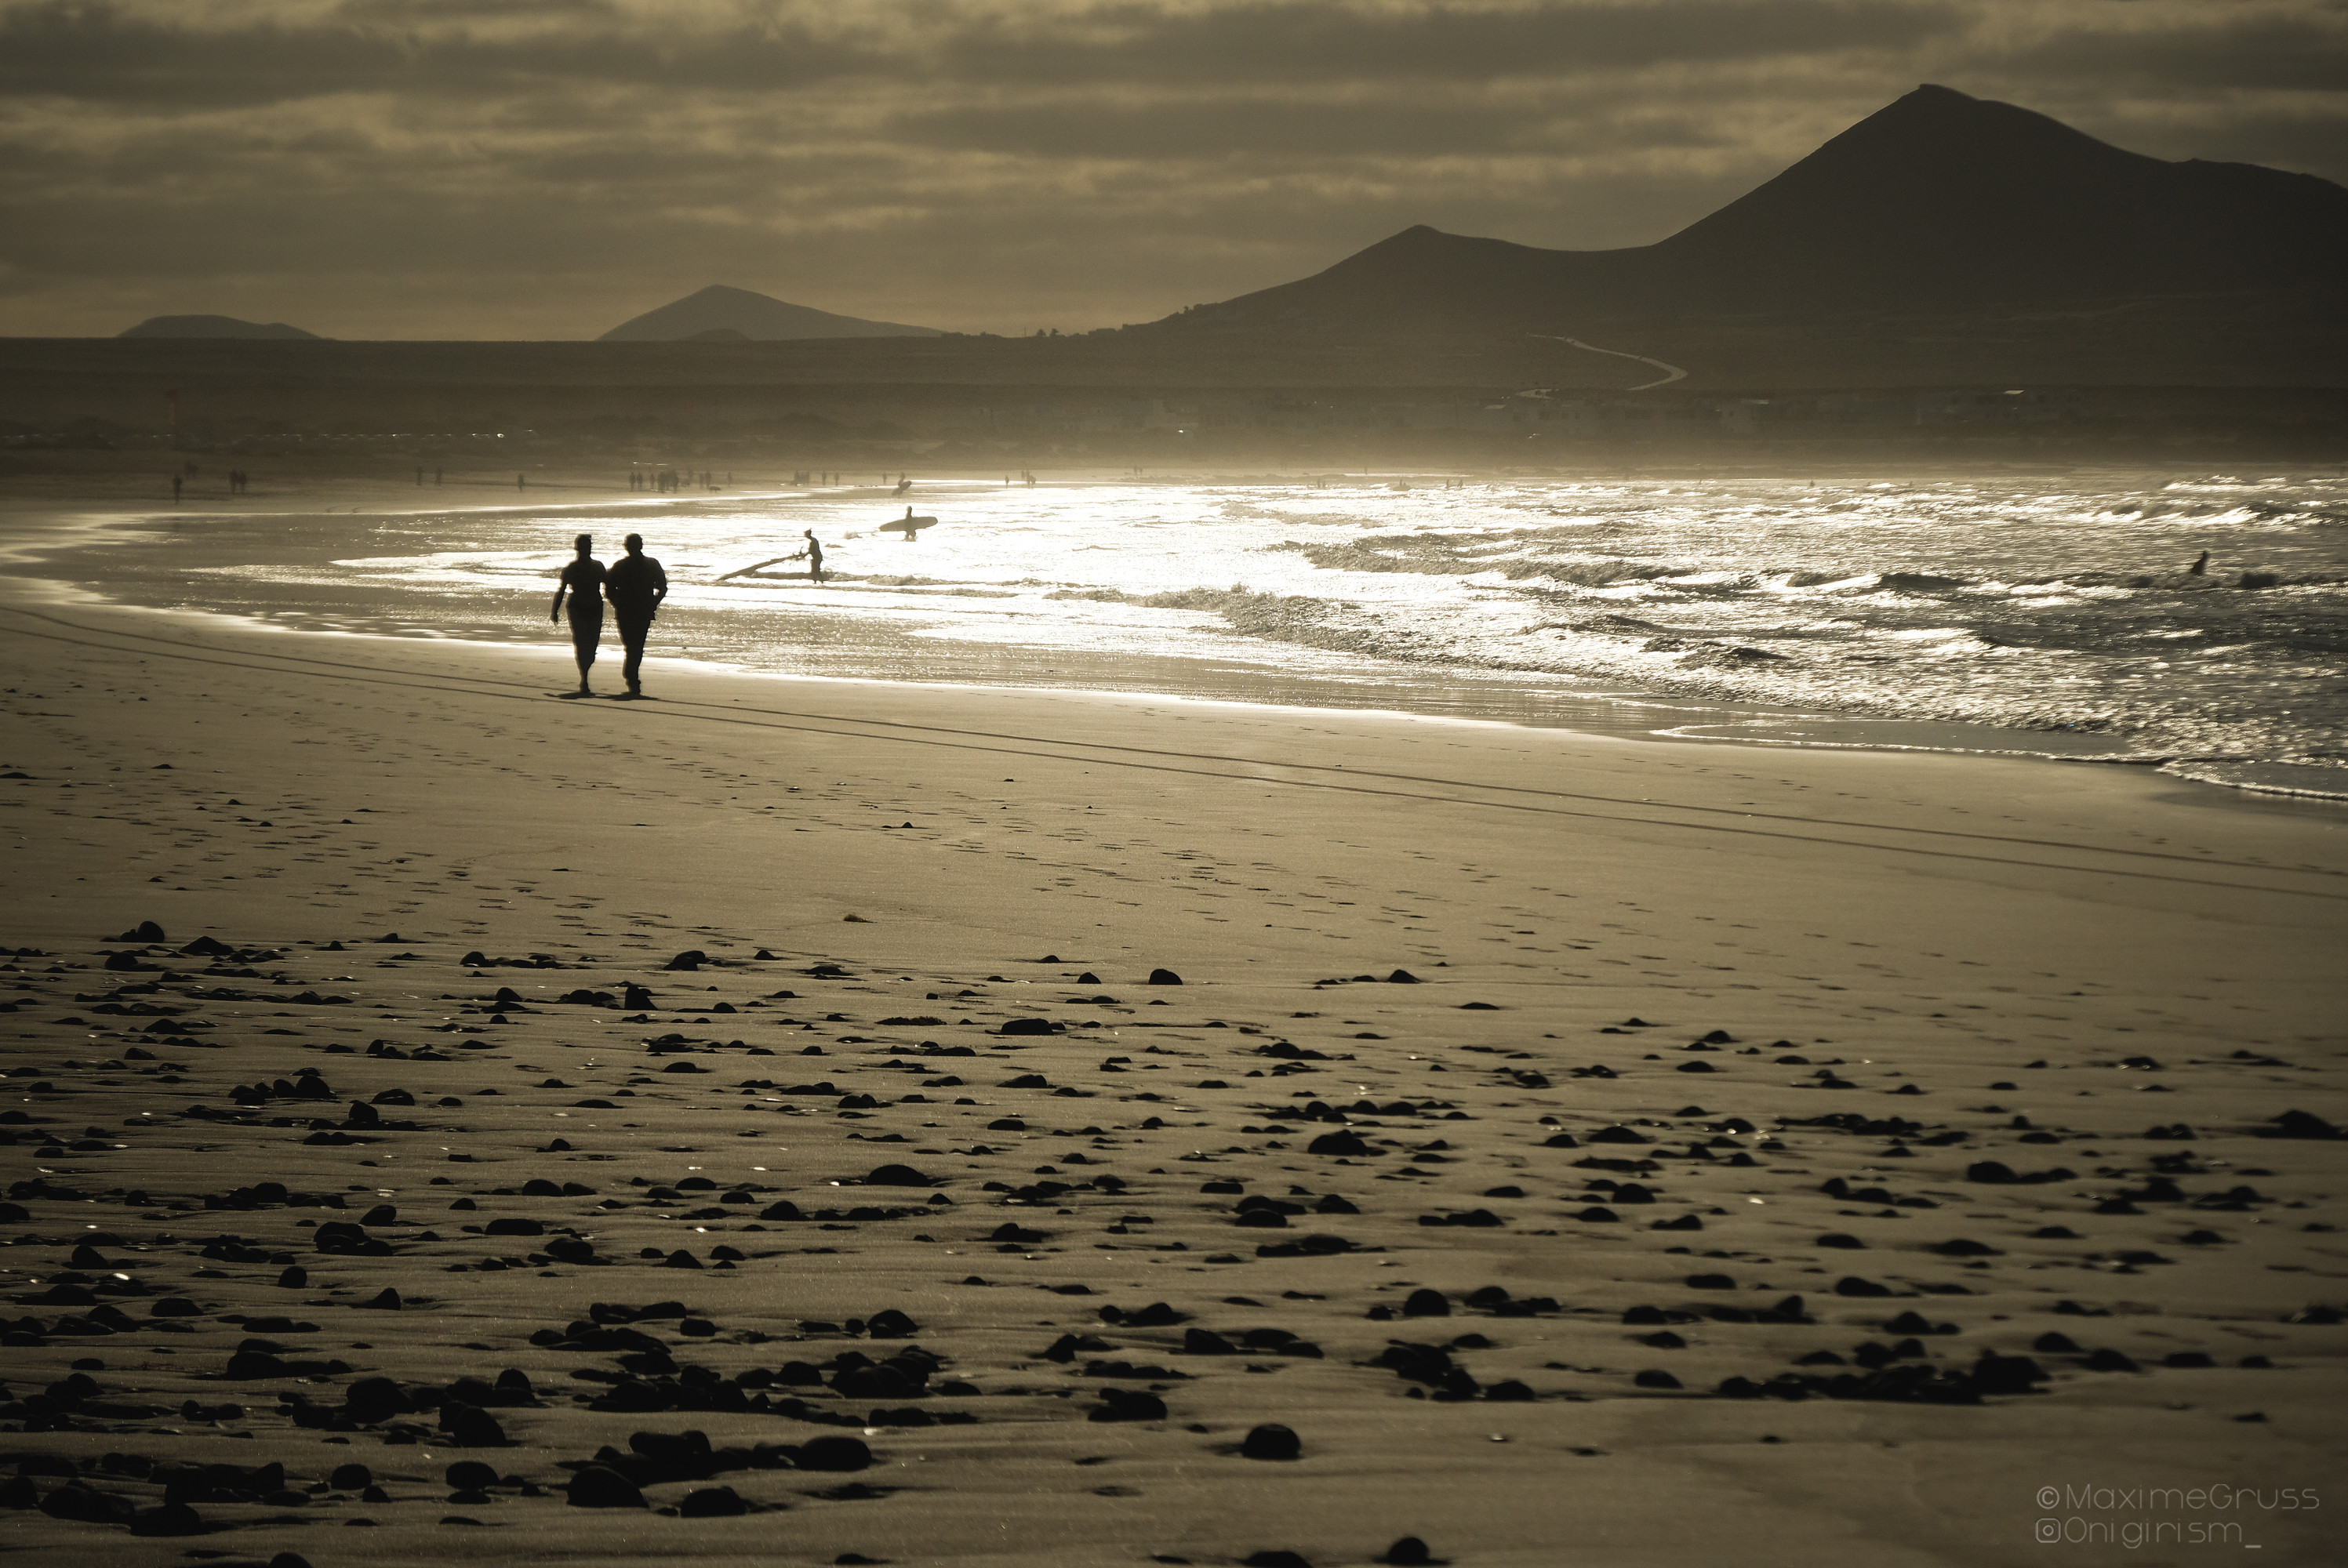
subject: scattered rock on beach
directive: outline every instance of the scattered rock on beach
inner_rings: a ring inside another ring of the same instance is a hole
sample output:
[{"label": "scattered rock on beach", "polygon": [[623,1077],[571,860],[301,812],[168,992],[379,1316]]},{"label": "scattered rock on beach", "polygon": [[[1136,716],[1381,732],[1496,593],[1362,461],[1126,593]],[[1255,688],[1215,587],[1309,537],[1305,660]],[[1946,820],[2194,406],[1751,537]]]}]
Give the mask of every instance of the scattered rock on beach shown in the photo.
[{"label": "scattered rock on beach", "polygon": [[570,1506],[587,1508],[644,1508],[648,1505],[640,1490],[632,1482],[613,1470],[598,1465],[590,1465],[575,1472],[566,1487],[566,1501]]},{"label": "scattered rock on beach", "polygon": [[1256,1426],[1247,1433],[1240,1450],[1242,1457],[1261,1460],[1292,1460],[1302,1457],[1302,1444],[1296,1433],[1284,1425],[1269,1423]]}]

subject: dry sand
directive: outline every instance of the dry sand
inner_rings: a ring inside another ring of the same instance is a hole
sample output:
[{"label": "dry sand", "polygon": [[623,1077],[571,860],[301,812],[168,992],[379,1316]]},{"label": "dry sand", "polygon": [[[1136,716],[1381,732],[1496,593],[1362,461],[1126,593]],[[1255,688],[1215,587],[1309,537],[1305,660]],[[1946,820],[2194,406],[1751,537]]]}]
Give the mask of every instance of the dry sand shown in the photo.
[{"label": "dry sand", "polygon": [[[1364,1564],[1407,1536],[1463,1564],[2190,1563],[2255,1542],[2264,1563],[2333,1561],[2348,1386],[2340,1209],[2348,1143],[2315,1134],[2342,1120],[2343,817],[2323,808],[2252,804],[2123,768],[1652,744],[1481,724],[1114,698],[743,678],[653,664],[650,702],[566,702],[568,651],[301,636],[45,601],[20,581],[7,602],[6,1105],[8,1543],[45,1565],[449,1561]],[[1261,1425],[1292,1430],[1300,1458],[1247,1457]]]}]

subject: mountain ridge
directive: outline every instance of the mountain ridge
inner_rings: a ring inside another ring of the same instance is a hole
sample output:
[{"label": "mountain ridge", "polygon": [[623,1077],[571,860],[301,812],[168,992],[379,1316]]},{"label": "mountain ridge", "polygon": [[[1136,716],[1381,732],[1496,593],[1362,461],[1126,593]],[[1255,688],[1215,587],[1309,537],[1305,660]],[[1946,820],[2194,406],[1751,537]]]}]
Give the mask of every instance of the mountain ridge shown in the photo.
[{"label": "mountain ridge", "polygon": [[1645,246],[1591,251],[1549,250],[1413,225],[1312,276],[1170,316],[1148,327],[1343,330],[1543,328],[1609,317],[1886,311],[1930,313],[2169,294],[2342,292],[2340,254],[2348,253],[2348,190],[2319,178],[2243,164],[2157,159],[2110,146],[2038,112],[1926,84],[1866,118],[1757,188],[1664,239]]},{"label": "mountain ridge", "polygon": [[117,334],[119,338],[237,339],[263,339],[327,341],[316,334],[283,323],[259,323],[220,314],[180,314],[151,317]]}]

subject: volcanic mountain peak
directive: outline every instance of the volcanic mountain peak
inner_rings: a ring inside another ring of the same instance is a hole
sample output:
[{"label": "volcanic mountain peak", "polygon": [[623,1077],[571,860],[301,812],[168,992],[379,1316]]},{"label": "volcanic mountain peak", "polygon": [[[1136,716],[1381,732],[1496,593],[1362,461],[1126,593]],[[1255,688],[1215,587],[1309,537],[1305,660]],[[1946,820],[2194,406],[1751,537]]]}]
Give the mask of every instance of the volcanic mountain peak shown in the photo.
[{"label": "volcanic mountain peak", "polygon": [[821,338],[941,335],[936,329],[845,316],[785,302],[755,292],[724,285],[710,285],[677,301],[639,315],[602,334],[600,341],[732,341],[738,339],[770,341]]},{"label": "volcanic mountain peak", "polygon": [[1184,313],[1186,326],[1369,330],[1423,327],[1522,327],[1546,331],[1606,315],[1947,311],[2159,295],[2338,292],[2348,239],[2348,190],[2316,178],[2240,164],[2163,160],[2113,147],[2029,109],[1926,84],[1863,119],[1745,196],[1654,245],[1604,251],[1550,251],[1413,226],[1312,277]]}]

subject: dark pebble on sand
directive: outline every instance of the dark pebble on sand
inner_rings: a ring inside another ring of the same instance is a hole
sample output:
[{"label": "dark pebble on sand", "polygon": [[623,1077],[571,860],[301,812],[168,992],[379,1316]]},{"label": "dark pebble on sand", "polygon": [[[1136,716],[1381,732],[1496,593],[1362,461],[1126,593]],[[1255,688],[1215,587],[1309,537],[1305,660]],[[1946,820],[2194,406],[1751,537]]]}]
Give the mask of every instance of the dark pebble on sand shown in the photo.
[{"label": "dark pebble on sand", "polygon": [[839,1472],[859,1471],[870,1467],[873,1461],[870,1449],[860,1439],[838,1436],[825,1436],[813,1439],[799,1448],[793,1460],[798,1470]]},{"label": "dark pebble on sand", "polygon": [[2343,1136],[2342,1130],[2322,1118],[2301,1111],[2286,1111],[2270,1120],[2275,1131],[2259,1135],[2273,1137],[2318,1140],[2337,1140]]},{"label": "dark pebble on sand", "polygon": [[1377,1560],[1392,1568],[1426,1568],[1435,1561],[1426,1543],[1416,1536],[1406,1536],[1395,1541]]},{"label": "dark pebble on sand", "polygon": [[[444,1481],[453,1491],[478,1491],[498,1483],[499,1477],[494,1468],[480,1460],[466,1460],[450,1463],[444,1472]],[[343,1468],[365,1471],[365,1466],[353,1465]],[[367,1482],[363,1479],[358,1484],[363,1486]]]},{"label": "dark pebble on sand", "polygon": [[1094,1422],[1114,1422],[1163,1420],[1168,1419],[1168,1411],[1162,1400],[1155,1395],[1143,1392],[1131,1392],[1113,1388],[1105,1388],[1100,1390],[1101,1405],[1088,1412],[1087,1419]]},{"label": "dark pebble on sand", "polygon": [[1302,1457],[1301,1440],[1292,1429],[1277,1423],[1268,1423],[1253,1428],[1246,1436],[1241,1449],[1241,1456],[1251,1460],[1294,1460]]},{"label": "dark pebble on sand", "polygon": [[1364,1157],[1371,1155],[1375,1152],[1359,1135],[1347,1130],[1322,1134],[1308,1143],[1307,1153],[1317,1155]]},{"label": "dark pebble on sand", "polygon": [[695,1490],[684,1497],[679,1504],[679,1515],[688,1518],[737,1516],[748,1512],[748,1505],[732,1488],[723,1485]]},{"label": "dark pebble on sand", "polygon": [[177,1537],[205,1533],[207,1526],[194,1509],[186,1503],[167,1503],[140,1510],[129,1522],[131,1535],[149,1537]]},{"label": "dark pebble on sand", "polygon": [[465,1448],[489,1448],[505,1446],[508,1440],[499,1423],[484,1410],[469,1404],[452,1401],[442,1406],[438,1423],[455,1446]]},{"label": "dark pebble on sand", "polygon": [[345,1392],[345,1413],[351,1420],[362,1424],[372,1424],[414,1410],[414,1403],[398,1383],[387,1377],[365,1378],[351,1385]]},{"label": "dark pebble on sand", "polygon": [[644,1508],[647,1502],[634,1484],[613,1470],[598,1465],[591,1465],[574,1474],[566,1486],[566,1498],[570,1506],[591,1508]]}]

